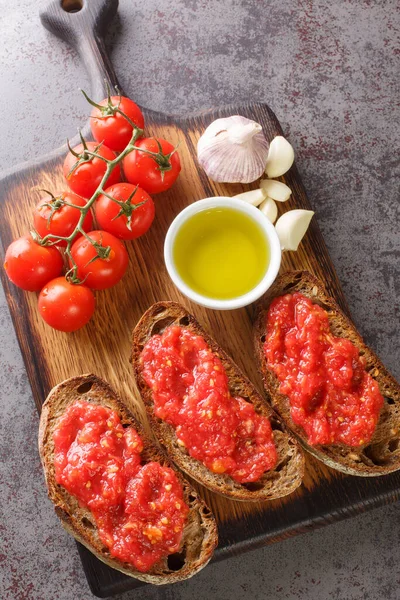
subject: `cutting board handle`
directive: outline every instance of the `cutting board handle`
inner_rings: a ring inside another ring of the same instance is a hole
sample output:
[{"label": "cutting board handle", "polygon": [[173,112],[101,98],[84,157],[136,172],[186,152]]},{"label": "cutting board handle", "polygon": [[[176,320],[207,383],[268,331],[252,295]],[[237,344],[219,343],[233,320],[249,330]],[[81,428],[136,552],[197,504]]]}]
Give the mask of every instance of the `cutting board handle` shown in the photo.
[{"label": "cutting board handle", "polygon": [[104,81],[106,80],[111,87],[119,86],[118,81],[110,60],[107,55],[104,43],[104,34],[107,27],[117,12],[118,0],[53,0],[46,8],[40,11],[40,19],[45,28],[74,47],[77,51],[85,66],[89,76],[91,89],[91,97],[98,102],[105,97],[105,88]]}]

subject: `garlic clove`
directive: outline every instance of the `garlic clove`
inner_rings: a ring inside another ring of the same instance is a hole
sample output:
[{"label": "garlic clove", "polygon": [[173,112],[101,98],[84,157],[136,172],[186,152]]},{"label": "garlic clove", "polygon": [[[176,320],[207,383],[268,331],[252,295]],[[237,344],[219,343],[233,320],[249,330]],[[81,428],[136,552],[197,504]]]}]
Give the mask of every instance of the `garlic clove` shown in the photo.
[{"label": "garlic clove", "polygon": [[210,178],[217,182],[235,183],[233,182],[250,183],[262,176],[268,155],[269,145],[263,134],[261,125],[238,114],[230,117],[218,119],[208,126],[198,142],[197,149],[198,161]]},{"label": "garlic clove", "polygon": [[259,206],[260,211],[273,223],[276,221],[278,213],[277,205],[273,199],[269,197],[267,197]]},{"label": "garlic clove", "polygon": [[287,212],[280,216],[275,226],[281,245],[281,250],[287,250],[296,251],[308,228],[313,215],[314,215],[314,211],[299,209],[287,211]]},{"label": "garlic clove", "polygon": [[265,191],[266,195],[270,197],[276,201],[283,202],[287,201],[292,193],[290,188],[283,182],[267,179],[260,181],[260,188]]},{"label": "garlic clove", "polygon": [[244,192],[234,196],[233,197],[244,201],[257,207],[265,200],[266,196],[265,192],[260,189],[257,189]]},{"label": "garlic clove", "polygon": [[290,143],[282,136],[276,136],[270,144],[269,152],[265,168],[265,172],[269,178],[279,177],[287,172],[291,167],[294,161],[294,150]]}]

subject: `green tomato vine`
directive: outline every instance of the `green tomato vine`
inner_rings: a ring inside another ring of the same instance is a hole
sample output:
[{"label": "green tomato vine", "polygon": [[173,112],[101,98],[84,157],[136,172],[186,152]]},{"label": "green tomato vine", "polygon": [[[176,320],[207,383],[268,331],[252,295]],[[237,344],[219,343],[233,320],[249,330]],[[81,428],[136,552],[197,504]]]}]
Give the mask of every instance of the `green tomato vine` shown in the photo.
[{"label": "green tomato vine", "polygon": [[113,170],[132,150],[139,150],[152,156],[158,165],[162,174],[171,169],[170,159],[175,150],[168,154],[163,154],[160,144],[158,154],[135,146],[135,142],[143,135],[143,130],[137,127],[133,122],[119,107],[112,104],[109,87],[107,85],[107,93],[108,103],[106,107],[102,107],[90,99],[82,89],[82,91],[87,101],[92,105],[102,110],[102,116],[97,118],[108,118],[117,112],[123,116],[133,128],[131,139],[123,151],[112,160],[108,160],[99,154],[98,150],[103,145],[101,141],[94,150],[90,151],[81,132],[79,132],[83,148],[81,153],[74,152],[67,140],[68,150],[78,159],[71,170],[70,174],[84,162],[89,162],[95,158],[99,158],[106,163],[106,170],[96,190],[83,206],[72,205],[60,197],[56,197],[46,190],[41,190],[50,195],[51,199],[48,204],[51,208],[50,221],[55,212],[65,205],[75,208],[80,211],[80,218],[73,232],[66,237],[49,234],[43,237],[35,230],[30,231],[33,239],[42,246],[56,245],[62,242],[66,243],[65,254],[72,266],[65,275],[66,279],[74,284],[81,284],[85,282],[80,280],[77,273],[78,268],[71,252],[72,245],[78,235],[82,235],[92,244],[96,251],[96,256],[91,260],[102,259],[107,259],[111,250],[110,246],[104,246],[100,243],[94,241],[82,227],[86,216],[100,195],[104,195],[121,207],[116,219],[124,214],[127,218],[127,227],[130,228],[132,212],[145,203],[133,204],[132,201],[137,190],[138,186],[126,201],[117,200],[105,192],[104,186]]}]

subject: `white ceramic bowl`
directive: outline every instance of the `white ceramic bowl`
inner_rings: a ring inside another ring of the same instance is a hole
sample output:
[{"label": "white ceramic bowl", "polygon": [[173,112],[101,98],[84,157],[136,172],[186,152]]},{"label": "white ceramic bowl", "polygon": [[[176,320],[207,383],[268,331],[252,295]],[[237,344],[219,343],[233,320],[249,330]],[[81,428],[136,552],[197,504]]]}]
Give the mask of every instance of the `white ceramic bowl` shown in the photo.
[{"label": "white ceramic bowl", "polygon": [[[164,257],[167,270],[173,282],[182,293],[197,304],[216,310],[231,310],[246,306],[260,298],[269,288],[277,277],[281,261],[281,249],[278,237],[274,226],[259,209],[241,200],[227,197],[213,197],[197,201],[191,204],[178,214],[170,226],[165,239],[164,250]],[[189,287],[181,278],[176,269],[173,258],[173,249],[176,236],[184,222],[193,215],[201,211],[218,207],[228,207],[240,211],[254,219],[261,227],[267,240],[270,251],[270,260],[266,271],[260,283],[251,290],[245,294],[231,299],[215,299],[199,294]]]}]

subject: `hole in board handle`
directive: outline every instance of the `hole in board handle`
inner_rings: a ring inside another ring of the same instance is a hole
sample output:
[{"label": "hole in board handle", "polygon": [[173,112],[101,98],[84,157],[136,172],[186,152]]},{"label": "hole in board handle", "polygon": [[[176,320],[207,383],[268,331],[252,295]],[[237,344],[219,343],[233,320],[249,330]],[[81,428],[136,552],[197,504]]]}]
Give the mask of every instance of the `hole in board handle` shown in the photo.
[{"label": "hole in board handle", "polygon": [[75,13],[80,11],[83,7],[83,0],[61,0],[61,6],[63,10],[69,13]]}]

